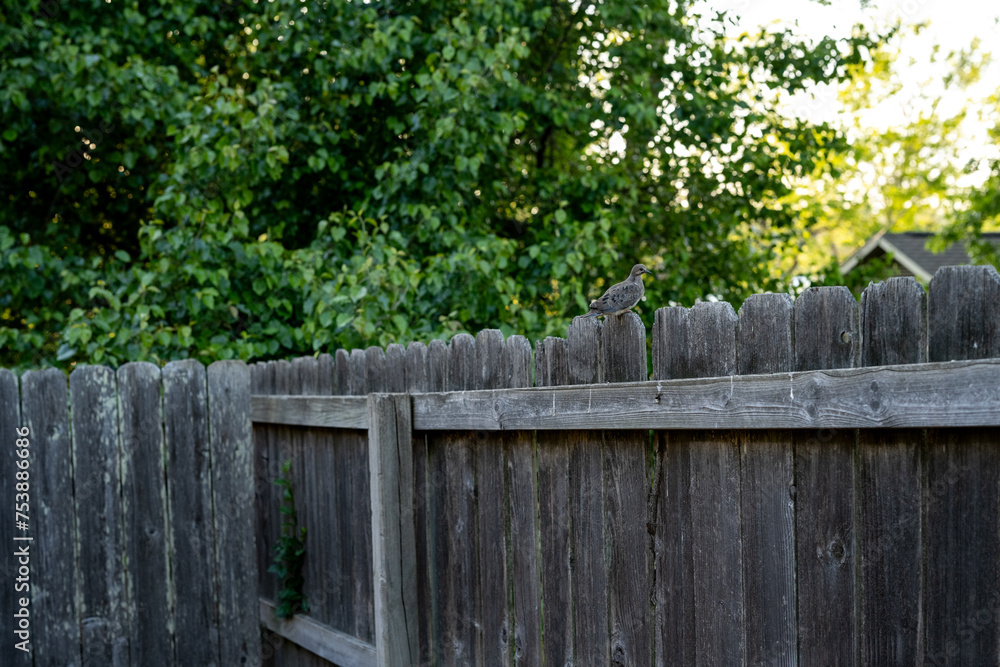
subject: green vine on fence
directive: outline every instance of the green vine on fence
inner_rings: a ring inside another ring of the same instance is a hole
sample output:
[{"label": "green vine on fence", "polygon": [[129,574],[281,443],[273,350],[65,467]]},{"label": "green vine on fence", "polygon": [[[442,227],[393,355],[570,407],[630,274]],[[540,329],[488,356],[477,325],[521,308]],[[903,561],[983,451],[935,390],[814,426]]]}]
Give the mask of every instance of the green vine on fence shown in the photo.
[{"label": "green vine on fence", "polygon": [[283,489],[281,511],[285,518],[282,524],[282,535],[274,548],[274,560],[268,571],[274,573],[279,577],[281,586],[278,592],[278,602],[275,613],[278,618],[290,618],[296,613],[309,611],[308,602],[303,591],[304,577],[302,573],[305,556],[305,546],[306,528],[298,526],[291,472],[291,460],[286,460],[282,466],[282,475],[274,483]]}]

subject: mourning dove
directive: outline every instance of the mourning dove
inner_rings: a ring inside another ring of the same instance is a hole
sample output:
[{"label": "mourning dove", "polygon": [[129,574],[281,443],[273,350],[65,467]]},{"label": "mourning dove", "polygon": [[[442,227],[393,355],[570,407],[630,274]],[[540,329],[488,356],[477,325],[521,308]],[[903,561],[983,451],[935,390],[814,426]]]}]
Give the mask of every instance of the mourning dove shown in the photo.
[{"label": "mourning dove", "polygon": [[636,264],[632,269],[629,276],[626,280],[611,287],[598,299],[590,303],[590,311],[582,317],[596,317],[600,315],[621,315],[635,306],[642,298],[644,294],[644,288],[642,280],[642,274],[653,274],[642,264]]}]

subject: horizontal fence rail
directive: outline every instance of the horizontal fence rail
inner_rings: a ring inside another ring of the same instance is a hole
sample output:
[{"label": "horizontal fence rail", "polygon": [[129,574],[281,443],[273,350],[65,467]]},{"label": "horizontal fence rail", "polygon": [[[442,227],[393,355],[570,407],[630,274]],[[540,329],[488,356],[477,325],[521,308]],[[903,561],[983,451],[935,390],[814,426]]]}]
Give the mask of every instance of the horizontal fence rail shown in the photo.
[{"label": "horizontal fence rail", "polygon": [[[811,288],[794,300],[780,293],[750,296],[737,313],[724,302],[657,310],[651,335],[653,368],[647,368],[646,331],[637,315],[573,321],[565,339],[550,337],[531,347],[525,338],[486,331],[451,339],[254,365],[251,403],[259,486],[270,486],[282,460],[291,459],[298,512],[308,530],[306,595],[319,604],[287,627],[265,618],[269,630],[292,641],[274,651],[273,665],[311,665],[328,651],[364,650],[342,664],[913,664],[988,663],[1000,652],[1000,625],[994,621],[1000,592],[1000,280],[992,267],[947,267],[936,274],[927,292],[911,278],[870,285],[859,302],[844,288]],[[264,573],[279,530],[278,497],[257,496],[262,619],[277,592],[273,576]]]},{"label": "horizontal fence rail", "polygon": [[[749,376],[738,376],[544,388],[481,390],[412,395],[413,430],[603,430],[618,423],[633,429],[777,429],[958,427],[963,426],[1000,426],[1000,359]],[[368,429],[366,397],[272,396],[251,396],[253,422],[331,428]]]}]

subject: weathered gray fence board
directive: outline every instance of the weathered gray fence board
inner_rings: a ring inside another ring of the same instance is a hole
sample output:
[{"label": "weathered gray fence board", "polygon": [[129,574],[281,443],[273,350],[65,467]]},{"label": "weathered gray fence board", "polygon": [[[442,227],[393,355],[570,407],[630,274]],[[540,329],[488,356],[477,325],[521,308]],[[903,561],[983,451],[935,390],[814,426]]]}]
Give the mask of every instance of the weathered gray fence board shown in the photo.
[{"label": "weathered gray fence board", "polygon": [[922,569],[921,525],[923,478],[921,459],[924,436],[923,431],[916,429],[861,431],[859,435],[858,496],[860,520],[858,524],[859,601],[861,658],[862,664],[918,664],[924,653],[923,639],[920,635],[923,592]]},{"label": "weathered gray fence board", "polygon": [[276,636],[270,637],[265,636],[262,642],[264,665],[272,664],[276,667],[311,665],[318,667],[326,667],[331,663],[344,667],[373,667],[378,664],[374,645],[320,623],[307,616],[298,615],[290,619],[278,619],[274,614],[275,606],[262,599],[259,604],[259,614],[262,624]]},{"label": "weathered gray fence board", "polygon": [[252,396],[251,401],[254,422],[265,423],[351,429],[367,429],[368,426],[363,397],[333,396]]},{"label": "weathered gray fence board", "polygon": [[[647,664],[652,656],[651,634],[652,630],[651,607],[649,594],[652,578],[646,521],[646,506],[649,489],[649,475],[647,464],[649,453],[649,433],[644,431],[620,430],[622,422],[609,420],[605,426],[616,429],[604,432],[604,448],[606,532],[610,557],[608,568],[608,610],[612,660],[620,664]],[[601,361],[604,380],[614,383],[647,379],[645,329],[636,313],[629,312],[619,317],[608,317],[601,331]]]},{"label": "weathered gray fence board", "polygon": [[793,369],[794,350],[792,338],[792,320],[794,309],[793,301],[788,294],[755,294],[747,298],[740,308],[737,329],[737,367],[736,374],[741,375],[787,372]]},{"label": "weathered gray fence board", "polygon": [[[317,540],[317,533],[312,510],[315,506],[315,448],[310,428],[293,427],[288,430],[291,464],[291,480],[293,485],[296,515],[298,526],[306,529],[302,592],[306,595],[310,615],[320,619],[323,610],[321,604],[319,610],[313,608],[322,592],[322,585],[319,567],[325,548]],[[308,367],[313,363],[319,363],[311,357],[298,357],[290,360],[288,368],[288,393],[294,396],[316,394],[305,386],[310,383],[314,384],[315,370]]]},{"label": "weathered gray fence board", "polygon": [[[608,633],[607,563],[605,558],[604,481],[603,432],[571,430],[561,434],[571,443],[569,455],[571,550],[573,557],[573,572],[570,583],[570,595],[573,611],[574,642],[572,647],[575,664],[606,664],[610,659],[610,639]],[[568,348],[567,369],[570,383],[603,382],[600,346],[603,324],[593,318],[575,318],[569,328],[567,339]]]},{"label": "weathered gray fence board", "polygon": [[70,375],[70,395],[72,427],[74,478],[74,502],[77,507],[77,532],[84,538],[79,540],[79,577],[83,665],[129,665],[127,610],[125,606],[125,573],[121,556],[124,545],[120,477],[120,459],[118,435],[117,390],[114,370],[101,366],[81,366]]},{"label": "weathered gray fence board", "polygon": [[[829,429],[810,434],[795,434],[796,535],[800,661],[809,664],[856,663],[858,656],[858,642],[856,622],[856,576],[855,489],[854,464],[856,433]],[[854,367],[859,357],[858,304],[847,288],[809,288],[795,302],[794,329],[796,370]]]},{"label": "weathered gray fence board", "polygon": [[253,472],[249,410],[249,370],[242,361],[216,361],[207,370],[208,399],[211,412],[209,442],[211,456],[216,565],[220,580],[218,603],[221,665],[256,664],[260,649],[257,632],[259,590],[254,544],[247,537],[253,529]]},{"label": "weathered gray fence board", "polygon": [[167,363],[161,371],[163,390],[164,436],[167,458],[166,465],[168,514],[171,524],[171,566],[174,585],[178,593],[174,606],[176,654],[198,664],[219,665],[219,621],[215,564],[215,533],[212,512],[212,467],[208,430],[209,417],[205,370],[201,363],[189,359]]},{"label": "weathered gray fence board", "polygon": [[1000,276],[993,266],[951,266],[939,268],[930,282],[928,301],[928,361],[938,361],[990,358],[1000,356]]},{"label": "weathered gray fence board", "polygon": [[[482,658],[482,635],[476,623],[482,593],[478,581],[478,540],[475,511],[475,476],[474,433],[466,431],[437,435],[429,443],[431,460],[440,459],[435,466],[440,475],[435,484],[433,496],[435,504],[441,511],[431,529],[436,535],[438,564],[446,563],[443,569],[439,568],[438,593],[445,596],[440,607],[438,642],[441,660],[462,664],[473,664]],[[448,347],[446,386],[449,391],[465,391],[475,388],[475,339],[469,334],[459,334],[453,337]]]},{"label": "weathered gray fence board", "polygon": [[[743,661],[743,581],[740,524],[739,448],[733,432],[693,431],[671,435],[671,445],[685,449],[689,455],[682,460],[668,455],[660,464],[689,466],[689,505],[696,657],[699,664],[736,664]],[[735,337],[738,318],[728,303],[700,303],[691,309],[670,309],[657,319],[656,337],[660,341],[687,341],[687,350],[674,345],[671,353],[657,355],[662,367],[656,369],[656,377],[703,377],[735,374],[737,353]],[[663,647],[667,657],[674,654],[670,647]]]},{"label": "weathered gray fence board", "polygon": [[[538,439],[537,449],[540,545],[541,595],[543,618],[543,663],[559,665],[573,664],[573,612],[570,591],[571,572],[570,515],[570,451],[573,432],[547,433]],[[549,337],[537,346],[535,379],[537,386],[552,386],[569,384],[567,340]]]},{"label": "weathered gray fence board", "polygon": [[[29,371],[22,376],[22,419],[30,431],[33,460],[30,471],[29,492],[33,503],[29,532],[16,531],[15,535],[32,535],[33,542],[13,543],[18,545],[28,544],[31,555],[31,605],[33,637],[31,644],[35,660],[47,664],[80,662],[80,610],[77,604],[77,560],[75,542],[71,437],[68,408],[67,379],[62,371],[52,369],[40,371]],[[31,544],[50,546],[44,549],[31,548]]]},{"label": "weathered gray fence board", "polygon": [[[926,614],[925,619],[926,650],[929,658],[939,664],[985,664],[995,662],[1000,646],[1000,628],[995,620],[996,596],[1000,586],[1000,528],[997,518],[1000,513],[1000,461],[997,456],[1000,429],[983,429],[928,430],[927,463],[928,502],[925,511]],[[984,358],[1000,354],[1000,278],[992,267],[942,267],[932,279],[928,297],[929,361]],[[994,615],[984,624],[984,610]]]},{"label": "weathered gray fence board", "polygon": [[[352,579],[347,582],[347,586],[353,586],[353,603],[354,635],[367,642],[374,642],[374,607],[372,550],[370,525],[371,509],[367,438],[365,432],[356,432],[353,439],[345,438],[340,448],[344,450],[345,455],[340,479],[344,482],[343,486],[348,495],[342,501],[341,507],[349,508],[344,527],[350,536],[348,542],[352,549],[350,556]],[[371,384],[367,375],[367,355],[362,350],[352,350],[349,368],[351,394],[360,396],[380,387],[371,385],[383,379],[375,375]]]},{"label": "weathered gray fence board", "polygon": [[[789,432],[775,429],[740,433],[742,547],[746,650],[746,661],[750,664],[798,665],[795,564],[794,458],[792,438]],[[787,294],[763,294],[750,296],[740,309],[736,336],[738,373],[782,373],[791,370],[793,361],[792,323],[793,303]]]},{"label": "weathered gray fence board", "polygon": [[[476,436],[476,505],[480,547],[479,572],[483,658],[483,665],[498,665],[509,664],[510,608],[508,604],[507,540],[508,502],[505,485],[505,464],[502,434],[477,431]],[[479,331],[475,343],[475,388],[480,389],[502,388],[506,385],[503,364],[504,337],[498,329]]]},{"label": "weathered gray fence board", "polygon": [[375,641],[379,665],[412,665],[419,660],[416,580],[415,540],[412,507],[413,482],[410,401],[406,394],[369,394],[369,450],[372,517],[371,521],[374,573]]},{"label": "weathered gray fence board", "polygon": [[[18,621],[13,615],[21,608],[15,602],[24,596],[25,590],[16,590],[14,586],[25,582],[15,582],[20,564],[14,551],[20,547],[13,537],[23,532],[15,530],[16,494],[18,460],[29,461],[29,485],[31,468],[36,460],[34,449],[38,442],[31,433],[27,434],[27,458],[23,459],[17,455],[18,429],[25,425],[21,422],[18,377],[9,369],[0,369],[0,433],[4,439],[0,454],[0,501],[7,510],[0,513],[0,543],[8,545],[0,559],[0,573],[7,582],[0,587],[0,609],[5,610],[0,616],[0,633],[5,639],[0,645],[0,664],[15,666],[32,664],[31,654],[17,649],[15,643],[23,640],[14,634]],[[30,520],[35,520],[38,508],[38,502],[28,502],[28,515]]]},{"label": "weathered gray fence board", "polygon": [[[864,664],[917,664],[925,652],[921,631],[922,571],[922,500],[925,476],[922,465],[924,433],[917,429],[902,430],[861,430],[858,435],[858,499],[860,516],[858,542],[861,659]],[[921,363],[927,360],[926,300],[923,288],[912,278],[895,278],[870,285],[861,296],[862,365]]]},{"label": "weathered gray fence board", "polygon": [[861,366],[880,366],[884,365],[922,363],[927,361],[926,295],[922,286],[913,278],[891,278],[886,281],[869,285],[863,292],[860,303],[860,320],[862,339]]},{"label": "weathered gray fence board", "polygon": [[174,664],[172,605],[174,594],[168,561],[166,492],[164,478],[164,444],[161,396],[161,376],[159,368],[148,362],[134,362],[123,365],[117,372],[119,395],[119,433],[122,457],[122,497],[125,532],[125,564],[127,575],[131,631],[129,640],[131,663],[152,666]]},{"label": "weathered gray fence board", "polygon": [[[431,659],[433,613],[428,544],[428,497],[427,436],[422,433],[414,433],[412,437],[413,451],[412,455],[414,480],[413,507],[414,516],[417,600],[418,608],[422,613],[418,614],[418,630],[419,663],[429,663]],[[411,342],[406,349],[406,372],[407,390],[411,393],[428,391],[429,382],[427,360],[428,347],[423,343]]]},{"label": "weathered gray fence board", "polygon": [[[349,502],[352,445],[348,439],[358,440],[359,433],[332,433],[333,446],[325,447],[321,460],[323,464],[323,512],[331,516],[326,528],[327,538],[326,549],[328,557],[325,567],[323,591],[326,597],[326,603],[320,616],[332,627],[345,632],[354,632],[353,605],[353,549],[350,537],[350,515],[356,510]],[[335,352],[334,392],[338,396],[345,396],[351,393],[350,380],[351,372],[349,351],[341,349]],[[355,402],[361,397],[350,397]]]},{"label": "weathered gray fence board", "polygon": [[[274,524],[275,506],[279,503],[278,490],[273,483],[280,467],[275,454],[276,428],[262,425],[254,428],[256,457],[255,464],[255,489],[258,499],[256,510],[258,527],[257,540],[259,589],[261,596],[275,601],[278,589],[275,576],[267,571],[272,562],[273,549],[280,532],[280,524]],[[275,364],[271,362],[263,362],[257,365],[258,384],[255,393],[271,396],[274,391],[274,374]]]},{"label": "weathered gray fence board", "polygon": [[603,429],[610,420],[637,428],[662,429],[821,429],[936,427],[1000,425],[1000,359],[765,375],[601,385],[422,394],[413,395],[415,429],[429,431],[468,428],[491,430]]},{"label": "weathered gray fence board", "polygon": [[[534,438],[531,432],[515,432],[503,435],[509,485],[511,591],[513,606],[513,636],[508,638],[515,664],[531,664],[540,660],[542,643],[542,624],[540,604],[540,586],[536,531],[536,509],[537,487],[534,463]],[[515,336],[506,342],[503,358],[504,372],[510,387],[530,387],[532,382],[531,346],[523,336]]]}]

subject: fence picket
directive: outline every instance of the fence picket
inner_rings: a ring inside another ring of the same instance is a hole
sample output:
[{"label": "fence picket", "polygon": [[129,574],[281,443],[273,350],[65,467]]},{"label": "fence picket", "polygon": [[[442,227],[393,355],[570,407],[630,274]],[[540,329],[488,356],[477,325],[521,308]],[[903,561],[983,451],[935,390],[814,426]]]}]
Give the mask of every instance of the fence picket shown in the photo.
[{"label": "fence picket", "polygon": [[134,362],[123,365],[117,372],[119,392],[119,433],[122,458],[122,496],[125,532],[125,560],[128,586],[127,601],[131,631],[129,642],[131,663],[154,666],[174,664],[172,602],[175,594],[170,576],[168,560],[168,536],[164,460],[164,443],[161,401],[161,371],[155,365],[147,362]]},{"label": "fence picket", "polygon": [[[739,434],[741,475],[741,508],[743,552],[744,612],[746,627],[746,661],[751,664],[797,665],[797,631],[795,571],[794,455],[791,435],[788,431],[771,430]],[[737,374],[779,373],[791,371],[793,358],[792,327],[793,302],[787,294],[760,294],[749,297],[740,308],[737,335]]]},{"label": "fence picket", "polygon": [[[16,513],[16,473],[18,460],[28,460],[29,479],[35,459],[34,448],[37,442],[29,432],[27,445],[28,459],[21,459],[16,453],[24,448],[17,447],[16,442],[21,437],[17,429],[24,427],[21,417],[18,377],[9,369],[0,369],[0,433],[4,439],[4,446],[0,447],[0,502],[9,510],[0,512],[0,543],[10,546],[0,558],[0,574],[8,583],[0,587],[0,608],[6,611],[0,615],[0,633],[7,639],[0,643],[0,664],[18,666],[32,664],[31,654],[20,650],[14,645],[22,639],[14,634],[19,620],[13,616],[22,608],[17,602],[25,596],[10,583],[17,574],[20,564],[15,552],[16,546],[13,536],[24,533],[15,529]],[[29,502],[28,513],[29,521],[38,508],[37,502]]]},{"label": "fence picket", "polygon": [[[510,605],[506,594],[508,589],[507,510],[507,497],[505,485],[505,465],[502,433],[476,432],[475,448],[477,515],[480,551],[478,580],[483,640],[483,665],[509,665]],[[504,336],[498,329],[480,331],[475,338],[475,388],[480,389],[504,388],[505,378],[503,365]]]},{"label": "fence picket", "polygon": [[[926,654],[939,664],[950,659],[963,664],[991,664],[1000,649],[1000,633],[995,621],[984,624],[976,619],[983,617],[982,610],[995,610],[1000,581],[1000,540],[997,518],[1000,513],[1000,460],[997,455],[1000,428],[977,428],[969,429],[929,429],[927,435],[927,504],[925,515],[924,559],[926,564],[925,617]],[[928,361],[974,359],[1000,356],[1000,277],[993,267],[964,266],[940,268],[931,280],[928,297]]]},{"label": "fence picket", "polygon": [[[796,432],[795,436],[796,540],[800,661],[806,664],[824,664],[834,655],[841,656],[847,665],[858,661],[857,622],[845,623],[846,618],[855,619],[856,599],[855,578],[857,553],[855,527],[855,478],[854,473],[855,433],[822,430],[812,434]],[[794,303],[795,370],[855,367],[858,357],[858,303],[847,288],[808,288]]]},{"label": "fence picket", "polygon": [[163,391],[164,437],[167,456],[166,466],[168,515],[170,519],[171,567],[174,585],[179,593],[174,607],[177,655],[189,656],[196,664],[219,665],[219,624],[215,559],[215,534],[212,512],[212,465],[209,441],[209,418],[205,368],[197,361],[189,359],[167,363],[161,371]]},{"label": "fence picket", "polygon": [[220,633],[220,665],[252,664],[259,659],[260,647],[257,576],[253,544],[246,537],[253,528],[252,502],[254,498],[252,453],[247,446],[251,437],[249,386],[249,369],[241,361],[216,361],[208,367],[206,375],[210,413],[209,428],[209,441],[212,466],[212,505],[214,509],[215,553],[219,582],[218,612]]}]

